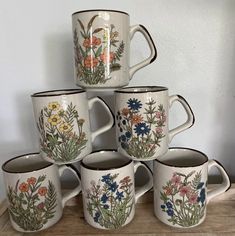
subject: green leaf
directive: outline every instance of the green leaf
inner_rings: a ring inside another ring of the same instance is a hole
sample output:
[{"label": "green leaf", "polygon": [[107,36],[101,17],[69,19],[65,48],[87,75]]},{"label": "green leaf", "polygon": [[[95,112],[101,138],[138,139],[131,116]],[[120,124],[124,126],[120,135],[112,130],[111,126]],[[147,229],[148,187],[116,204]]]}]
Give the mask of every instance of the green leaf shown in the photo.
[{"label": "green leaf", "polygon": [[83,24],[80,20],[79,18],[78,21],[80,25],[80,26],[84,33],[85,33],[85,29]]},{"label": "green leaf", "polygon": [[87,36],[89,33],[90,29],[92,26],[92,24],[95,19],[98,15],[94,15],[90,20],[88,23],[87,28]]},{"label": "green leaf", "polygon": [[102,28],[98,28],[94,30],[93,33],[94,34],[99,32],[105,29]]},{"label": "green leaf", "polygon": [[110,66],[111,73],[112,71],[116,71],[120,70],[121,66],[120,64],[116,63],[112,64]]},{"label": "green leaf", "polygon": [[95,57],[99,57],[102,51],[102,44],[97,50],[95,54]]}]

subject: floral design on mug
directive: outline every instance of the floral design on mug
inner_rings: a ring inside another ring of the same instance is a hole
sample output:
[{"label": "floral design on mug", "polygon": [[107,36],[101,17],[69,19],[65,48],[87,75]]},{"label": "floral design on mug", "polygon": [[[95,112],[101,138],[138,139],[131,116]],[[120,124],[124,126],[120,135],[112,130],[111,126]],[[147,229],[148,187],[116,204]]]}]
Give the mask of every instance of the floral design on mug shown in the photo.
[{"label": "floral design on mug", "polygon": [[119,62],[124,52],[124,42],[118,40],[119,33],[115,29],[115,27],[112,23],[110,27],[100,28],[96,28],[93,30],[92,24],[98,15],[94,15],[90,20],[87,25],[86,29],[82,22],[78,18],[78,22],[81,28],[80,35],[84,39],[82,45],[79,44],[79,38],[77,30],[75,28],[73,37],[74,43],[75,61],[75,65],[77,76],[82,81],[87,84],[93,85],[98,84],[105,84],[107,80],[110,80],[111,78],[110,74],[114,71],[120,70],[121,66]]},{"label": "floral design on mug", "polygon": [[132,210],[134,202],[133,197],[132,189],[133,183],[129,175],[120,180],[119,183],[115,181],[119,174],[110,174],[102,176],[102,178],[98,180],[97,184],[93,179],[91,182],[91,187],[86,190],[87,194],[86,199],[87,197],[87,209],[89,213],[95,222],[101,226],[105,228],[112,229],[116,229],[124,225]]},{"label": "floral design on mug", "polygon": [[180,173],[174,173],[172,177],[166,184],[166,185],[162,187],[163,191],[160,193],[163,204],[160,206],[163,212],[165,212],[170,218],[167,220],[174,225],[178,225],[184,227],[189,227],[198,224],[201,219],[203,218],[206,204],[205,200],[206,196],[206,184],[201,181],[201,171],[199,172],[192,171],[187,175]]},{"label": "floral design on mug", "polygon": [[163,130],[163,128],[165,125],[167,117],[166,118],[165,110],[162,104],[158,105],[158,107],[155,106],[156,102],[152,99],[145,103],[148,106],[144,108],[144,112],[140,110],[143,109],[143,105],[141,101],[135,98],[130,98],[127,102],[127,106],[118,111],[116,117],[118,125],[119,133],[118,141],[123,149],[131,156],[138,158],[148,158],[153,156],[156,152],[158,147],[160,147],[161,140],[165,137]]},{"label": "floral design on mug", "polygon": [[15,187],[9,186],[8,187],[9,213],[13,221],[22,229],[26,231],[36,231],[41,229],[48,221],[54,217],[57,204],[56,202],[57,196],[54,185],[51,181],[48,181],[48,186],[43,185],[44,180],[46,179],[46,175],[42,175],[37,178],[33,177],[28,178],[27,181],[20,183],[20,180],[17,181]]},{"label": "floral design on mug", "polygon": [[[83,126],[85,122],[84,118],[79,118],[78,111],[76,110],[76,106],[71,103],[67,106],[65,111],[60,104],[56,101],[51,102],[41,110],[37,126],[40,133],[40,142],[42,151],[46,153],[49,158],[55,161],[62,162],[66,162],[75,160],[86,146],[87,141],[86,134],[83,130]],[[77,127],[78,131],[79,132],[75,132],[75,127]]]}]

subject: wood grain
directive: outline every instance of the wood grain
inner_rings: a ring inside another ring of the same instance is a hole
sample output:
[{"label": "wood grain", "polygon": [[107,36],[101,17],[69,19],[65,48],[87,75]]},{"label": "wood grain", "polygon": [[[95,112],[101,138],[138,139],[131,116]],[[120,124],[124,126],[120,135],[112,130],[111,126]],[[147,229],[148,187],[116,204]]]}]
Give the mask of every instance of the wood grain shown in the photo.
[{"label": "wood grain", "polygon": [[[118,230],[114,230],[110,231],[106,230],[98,230],[88,225],[85,221],[83,215],[81,196],[75,198],[68,202],[68,205],[65,207],[62,219],[54,226],[46,230],[36,233],[20,233],[13,230],[9,221],[8,213],[5,211],[0,218],[0,236],[43,235],[80,235],[142,235],[151,236],[155,235],[168,236],[185,236],[189,235],[200,236],[209,236],[216,235],[220,236],[235,235],[235,185],[233,185],[231,189],[224,194],[211,201],[208,205],[207,210],[207,216],[204,222],[200,225],[196,227],[187,229],[179,229],[168,226],[162,223],[154,216],[153,207],[153,193],[149,192],[136,206],[136,211],[134,219],[130,224]],[[4,208],[0,207],[0,212]]]}]

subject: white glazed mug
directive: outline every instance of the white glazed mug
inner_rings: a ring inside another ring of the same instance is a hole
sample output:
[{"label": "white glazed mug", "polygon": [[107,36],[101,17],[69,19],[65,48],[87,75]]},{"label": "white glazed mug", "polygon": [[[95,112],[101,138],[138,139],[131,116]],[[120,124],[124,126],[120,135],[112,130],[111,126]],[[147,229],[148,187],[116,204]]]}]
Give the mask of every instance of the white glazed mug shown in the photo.
[{"label": "white glazed mug", "polygon": [[[205,221],[207,204],[213,198],[223,193],[229,189],[231,184],[228,176],[221,164],[214,160],[208,160],[208,157],[204,153],[188,148],[170,148],[168,152],[159,160],[155,160],[153,169],[154,175],[154,211],[157,218],[164,223],[171,226],[180,228],[193,227],[198,225]],[[215,188],[209,191],[207,189],[208,173],[212,167],[216,167],[219,171],[223,179],[222,184]]]},{"label": "white glazed mug", "polygon": [[[74,45],[74,69],[76,84],[81,87],[88,88],[118,88],[128,85],[130,80],[136,71],[151,63],[156,59],[157,53],[154,43],[146,28],[142,25],[138,25],[130,26],[130,18],[127,12],[112,10],[101,10],[91,10],[75,12],[72,16],[73,35]],[[130,66],[130,43],[136,31],[142,33],[148,43],[150,50],[150,56],[143,61],[131,67]]]},{"label": "white glazed mug", "polygon": [[[81,89],[69,89],[65,90],[60,90],[48,91],[36,93],[31,96],[34,110],[35,119],[40,137],[41,154],[44,159],[50,162],[58,164],[63,164],[72,163],[78,161],[88,154],[92,151],[92,144],[96,137],[112,128],[114,124],[114,120],[113,115],[110,109],[101,98],[95,97],[88,99],[87,96],[86,91]],[[90,124],[89,111],[95,103],[99,103],[106,111],[108,118],[107,124],[93,132],[91,130]]]},{"label": "white glazed mug", "polygon": [[[80,180],[77,174],[72,168],[65,165],[58,167],[57,165],[47,162],[41,158],[39,153],[33,153],[31,154],[27,154],[13,158],[4,163],[2,167],[8,202],[8,209],[11,223],[14,229],[21,232],[34,232],[46,229],[59,221],[62,216],[64,206],[67,201],[78,194],[81,191]],[[68,191],[64,194],[61,193],[61,189],[60,178],[65,170],[71,171],[76,177],[79,183],[79,186],[72,190]]]},{"label": "white glazed mug", "polygon": [[[133,219],[135,212],[135,205],[140,196],[141,196],[150,189],[151,189],[153,184],[152,179],[152,174],[146,165],[140,162],[134,162],[126,157],[114,151],[98,151],[86,156],[81,162],[81,178],[83,198],[83,206],[85,219],[90,225],[96,228],[111,230],[113,229],[117,229],[129,223]],[[135,174],[138,169],[142,170],[147,178],[147,179],[143,185],[135,188]]]},{"label": "white glazed mug", "polygon": [[[175,135],[191,127],[194,123],[194,115],[189,105],[183,97],[179,95],[168,96],[168,88],[157,86],[140,86],[138,87],[128,87],[115,91],[115,106],[116,128],[116,139],[119,152],[135,160],[139,160],[146,161],[155,159],[167,152],[169,144]],[[186,112],[187,116],[187,121],[183,124],[171,130],[168,127],[168,116],[169,110],[174,102],[178,101],[182,105]]]}]

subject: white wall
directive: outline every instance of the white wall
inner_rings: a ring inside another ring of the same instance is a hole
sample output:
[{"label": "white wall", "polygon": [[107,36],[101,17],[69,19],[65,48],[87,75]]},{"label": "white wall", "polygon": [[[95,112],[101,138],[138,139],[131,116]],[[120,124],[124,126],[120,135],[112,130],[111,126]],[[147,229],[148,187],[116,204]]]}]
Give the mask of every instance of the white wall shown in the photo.
[{"label": "white wall", "polygon": [[[38,142],[33,117],[30,94],[37,91],[62,88],[75,88],[73,77],[73,53],[71,23],[71,14],[79,10],[96,8],[117,9],[129,12],[132,24],[140,23],[146,26],[154,39],[158,50],[158,58],[154,63],[136,73],[130,85],[163,85],[169,87],[171,94],[179,93],[188,100],[196,116],[196,123],[191,129],[176,136],[171,145],[184,146],[198,149],[206,153],[209,157],[219,160],[225,167],[231,176],[235,177],[235,165],[233,161],[235,150],[235,33],[235,0],[229,0],[131,0],[110,1],[106,0],[92,1],[72,1],[42,0],[38,1],[26,0],[1,0],[0,15],[0,76],[1,80],[0,107],[0,164],[14,156],[38,150]],[[132,62],[136,62],[145,58],[148,53],[147,45],[141,36],[137,34],[132,43]],[[104,147],[115,147],[114,140],[114,130],[96,140],[95,148]],[[185,117],[180,106],[175,106],[172,110],[171,127],[183,121]],[[2,174],[0,172],[0,199],[4,197]],[[109,104],[113,105],[112,96],[102,94]],[[93,115],[94,120],[97,115],[96,111]]]}]

